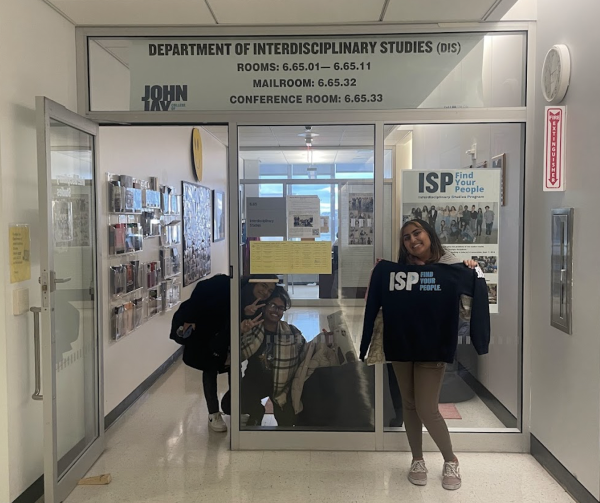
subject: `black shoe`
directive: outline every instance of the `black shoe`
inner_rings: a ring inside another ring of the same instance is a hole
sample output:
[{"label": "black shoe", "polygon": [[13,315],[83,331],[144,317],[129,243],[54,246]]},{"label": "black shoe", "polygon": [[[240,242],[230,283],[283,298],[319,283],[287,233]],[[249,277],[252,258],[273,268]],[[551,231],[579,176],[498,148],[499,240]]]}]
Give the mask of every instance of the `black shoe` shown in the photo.
[{"label": "black shoe", "polygon": [[230,391],[227,391],[221,400],[221,409],[225,415],[231,415],[231,395]]}]

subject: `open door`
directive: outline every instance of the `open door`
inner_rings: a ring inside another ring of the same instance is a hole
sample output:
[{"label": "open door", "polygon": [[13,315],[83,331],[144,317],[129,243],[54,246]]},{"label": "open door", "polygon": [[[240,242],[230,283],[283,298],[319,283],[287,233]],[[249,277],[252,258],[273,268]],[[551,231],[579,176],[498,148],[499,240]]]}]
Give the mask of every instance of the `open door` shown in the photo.
[{"label": "open door", "polygon": [[99,307],[101,287],[98,272],[96,218],[96,170],[98,125],[72,112],[45,97],[36,97],[40,219],[39,235],[41,250],[40,261],[42,298],[41,319],[41,353],[44,420],[44,474],[46,503],[61,503],[102,453],[104,445],[101,316]]}]

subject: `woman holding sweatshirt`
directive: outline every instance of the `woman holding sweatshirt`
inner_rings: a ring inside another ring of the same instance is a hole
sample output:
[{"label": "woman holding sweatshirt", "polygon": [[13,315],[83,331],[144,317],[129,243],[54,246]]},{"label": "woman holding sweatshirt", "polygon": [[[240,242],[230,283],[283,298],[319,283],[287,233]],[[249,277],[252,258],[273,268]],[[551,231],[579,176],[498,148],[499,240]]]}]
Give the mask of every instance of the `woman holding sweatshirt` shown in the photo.
[{"label": "woman holding sweatshirt", "polygon": [[[411,483],[421,486],[426,485],[428,473],[423,456],[422,443],[423,424],[445,458],[442,476],[442,486],[448,490],[455,490],[461,487],[461,478],[458,460],[453,450],[448,428],[438,409],[439,398],[445,372],[446,363],[438,361],[393,361],[392,363],[401,393],[405,427],[413,457],[408,477]],[[404,265],[455,264],[462,261],[450,253],[445,251],[434,229],[424,220],[413,220],[405,223],[401,228],[400,249],[398,263]],[[361,344],[361,360],[366,355],[370,340],[363,331],[363,340]],[[464,264],[472,269],[478,266],[477,261],[467,260]]]}]

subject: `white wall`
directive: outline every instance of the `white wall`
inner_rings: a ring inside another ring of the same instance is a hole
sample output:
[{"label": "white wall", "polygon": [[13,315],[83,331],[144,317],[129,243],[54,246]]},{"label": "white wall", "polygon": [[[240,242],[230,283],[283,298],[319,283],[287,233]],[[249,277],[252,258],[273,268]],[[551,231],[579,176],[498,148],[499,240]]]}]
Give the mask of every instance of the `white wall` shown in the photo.
[{"label": "white wall", "polygon": [[393,220],[392,255],[391,260],[396,260],[399,254],[400,240],[400,228],[402,227],[400,212],[402,188],[402,171],[406,169],[413,169],[413,150],[412,131],[410,131],[396,143],[395,176],[395,200]]},{"label": "white wall", "polygon": [[[538,0],[537,55],[535,74],[540,76],[543,57],[552,45],[563,42],[569,46],[572,59],[572,73],[569,91],[562,104],[568,107],[568,145],[566,151],[567,191],[563,193],[542,193],[544,101],[536,78],[535,134],[532,138],[535,153],[532,165],[528,167],[526,236],[530,291],[526,298],[525,313],[531,345],[531,431],[596,498],[600,500],[600,359],[599,312],[597,304],[600,269],[596,266],[600,239],[597,211],[600,177],[598,173],[598,132],[600,128],[600,107],[597,95],[600,72],[597,62],[599,3],[582,0],[572,0],[567,6],[560,0]],[[573,334],[569,336],[550,326],[550,209],[560,207],[575,208],[573,296]]]},{"label": "white wall", "polygon": [[[500,235],[498,265],[499,270],[498,297],[499,314],[492,314],[492,335],[489,354],[478,359],[477,376],[480,381],[514,416],[518,416],[519,401],[520,333],[518,325],[519,305],[517,296],[519,277],[519,228],[513,224],[519,221],[519,207],[518,200],[521,182],[521,126],[515,124],[438,125],[414,126],[412,146],[413,169],[429,170],[459,169],[471,164],[471,157],[465,153],[473,144],[477,143],[477,163],[490,162],[492,157],[505,152],[507,163],[507,204],[501,208],[499,220]],[[468,362],[461,362],[470,369]]]},{"label": "white wall", "polygon": [[[102,127],[100,134],[100,181],[102,185],[99,215],[100,221],[99,232],[107,232],[108,221],[105,213],[106,203],[106,172],[124,174],[139,178],[158,176],[161,184],[175,187],[177,193],[181,194],[181,180],[194,182],[191,161],[191,126],[173,127]],[[108,310],[105,308],[104,359],[105,393],[105,415],[112,410],[176,351],[180,347],[169,339],[169,335],[172,313],[155,317],[127,336],[116,342],[112,341],[110,337]],[[219,189],[227,193],[227,149],[211,135],[201,128],[204,174],[201,184],[212,189]],[[213,274],[228,272],[229,265],[228,252],[228,239],[211,244]],[[144,242],[144,252],[138,257],[141,261],[158,259],[158,239],[149,239]],[[105,281],[108,285],[108,251],[106,247],[103,251],[102,269]],[[196,284],[184,288],[184,298],[188,298]],[[107,307],[110,303],[106,293],[104,300]]]},{"label": "white wall", "polygon": [[[42,474],[42,404],[31,399],[33,388],[33,315],[12,316],[12,291],[18,288],[29,288],[31,306],[40,304],[38,279],[39,275],[38,206],[35,116],[35,95],[45,95],[73,110],[76,106],[75,77],[75,35],[73,26],[40,0],[3,0],[0,21],[0,89],[0,160],[2,184],[1,241],[3,311],[0,327],[0,468],[0,496],[6,501],[6,492],[10,501],[17,497]],[[9,279],[7,248],[8,226],[12,223],[30,224],[31,228],[32,273],[30,281],[11,285]],[[8,422],[8,440],[9,470],[2,469],[6,449],[3,424]],[[3,399],[8,403],[8,418],[4,406]],[[9,489],[5,486],[8,477]]]},{"label": "white wall", "polygon": [[[502,20],[509,21],[533,21],[537,20],[538,0],[518,0],[501,18]],[[491,21],[497,20],[497,16],[492,16]],[[497,13],[501,15],[501,12]]]},{"label": "white wall", "polygon": [[130,73],[127,67],[96,42],[91,42],[89,46],[90,64],[90,89],[91,109],[97,111],[107,110],[110,111],[130,109]]},{"label": "white wall", "polygon": [[522,106],[524,102],[524,69],[526,37],[519,33],[482,35],[475,45],[448,74],[423,102],[419,108],[434,108],[461,107],[465,108],[496,107],[509,107]]}]

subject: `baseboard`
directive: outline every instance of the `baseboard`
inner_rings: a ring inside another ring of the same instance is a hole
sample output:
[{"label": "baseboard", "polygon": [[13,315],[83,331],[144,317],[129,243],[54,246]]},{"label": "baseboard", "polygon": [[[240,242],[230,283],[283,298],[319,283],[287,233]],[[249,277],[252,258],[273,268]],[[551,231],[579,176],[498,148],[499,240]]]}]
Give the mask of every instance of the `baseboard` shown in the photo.
[{"label": "baseboard", "polygon": [[30,486],[19,496],[15,499],[13,503],[35,503],[39,501],[43,496],[44,492],[44,479],[43,474]]},{"label": "baseboard", "polygon": [[518,428],[518,423],[517,418],[473,375],[461,364],[459,362],[459,376],[465,381],[492,412],[503,424],[507,428]]},{"label": "baseboard", "polygon": [[532,433],[530,436],[530,451],[532,455],[569,494],[572,497],[579,503],[600,503],[567,469]]},{"label": "baseboard", "polygon": [[[117,406],[105,417],[105,431],[130,407],[179,359],[183,352],[183,347],[181,347],[172,355]],[[44,479],[42,475],[18,497],[12,503],[36,503],[43,497],[44,491]]]},{"label": "baseboard", "polygon": [[105,417],[105,431],[128,409],[149,389],[150,389],[155,382],[180,358],[183,353],[183,345],[132,392],[110,412]]}]

